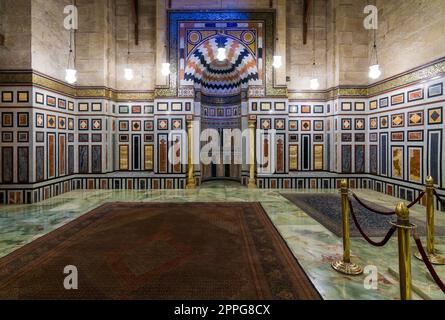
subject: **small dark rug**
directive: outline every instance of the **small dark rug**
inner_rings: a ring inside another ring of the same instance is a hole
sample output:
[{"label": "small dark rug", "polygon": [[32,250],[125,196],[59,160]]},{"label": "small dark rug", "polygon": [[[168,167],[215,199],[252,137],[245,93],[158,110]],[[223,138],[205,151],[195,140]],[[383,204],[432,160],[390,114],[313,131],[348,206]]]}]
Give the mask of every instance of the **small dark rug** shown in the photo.
[{"label": "small dark rug", "polygon": [[[302,194],[282,194],[282,196],[289,200],[301,209],[336,235],[342,237],[342,225],[341,202],[341,198],[339,194],[330,194],[322,193]],[[390,222],[396,220],[396,216],[384,216],[376,214],[368,210],[359,204],[355,199],[351,198],[355,214],[360,225],[367,235],[373,237],[378,237],[386,235],[391,226]],[[411,217],[410,221],[417,225],[417,231],[420,236],[426,235],[426,225],[424,222]],[[350,237],[360,237],[361,236],[350,215]],[[368,201],[363,201],[367,205],[381,211],[391,211],[386,208]],[[436,226],[435,231],[436,235],[445,236],[445,228]]]},{"label": "small dark rug", "polygon": [[[320,299],[320,296],[296,260],[259,203],[108,203],[0,259],[0,299],[228,299]],[[67,265],[75,265],[78,271],[78,290],[65,290],[63,284],[66,275],[62,272]]]}]

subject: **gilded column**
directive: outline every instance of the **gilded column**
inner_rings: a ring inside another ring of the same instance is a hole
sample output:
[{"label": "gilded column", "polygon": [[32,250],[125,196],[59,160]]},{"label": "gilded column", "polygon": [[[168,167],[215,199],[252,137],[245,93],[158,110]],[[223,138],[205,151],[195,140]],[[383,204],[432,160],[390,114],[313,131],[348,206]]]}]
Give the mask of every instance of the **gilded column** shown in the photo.
[{"label": "gilded column", "polygon": [[196,187],[194,178],[193,169],[194,171],[193,160],[193,120],[188,120],[187,122],[188,136],[188,176],[186,188],[188,189],[192,189]]},{"label": "gilded column", "polygon": [[255,171],[255,138],[256,120],[249,120],[249,139],[250,143],[249,148],[250,153],[249,160],[249,175],[248,188],[256,188]]}]

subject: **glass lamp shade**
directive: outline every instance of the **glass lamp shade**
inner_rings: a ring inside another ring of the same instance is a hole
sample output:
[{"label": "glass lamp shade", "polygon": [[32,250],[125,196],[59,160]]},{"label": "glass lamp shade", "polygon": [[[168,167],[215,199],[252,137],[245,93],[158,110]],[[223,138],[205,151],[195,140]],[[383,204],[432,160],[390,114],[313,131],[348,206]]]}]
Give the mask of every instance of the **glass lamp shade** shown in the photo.
[{"label": "glass lamp shade", "polygon": [[369,77],[372,79],[376,79],[380,77],[381,75],[381,73],[380,68],[378,64],[377,64],[369,67]]},{"label": "glass lamp shade", "polygon": [[162,65],[161,72],[163,76],[168,76],[170,73],[170,63],[163,63]]},{"label": "glass lamp shade", "polygon": [[274,56],[273,59],[273,64],[272,64],[275,69],[279,69],[282,65],[282,57],[280,56]]},{"label": "glass lamp shade", "polygon": [[66,73],[65,80],[70,84],[74,84],[77,80],[76,73],[78,72],[74,69],[66,69]]},{"label": "glass lamp shade", "polygon": [[310,88],[313,90],[317,90],[319,87],[319,82],[317,78],[313,78],[315,79],[311,79],[310,82]]},{"label": "glass lamp shade", "polygon": [[124,75],[125,79],[129,81],[133,79],[134,76],[133,71],[131,68],[125,68],[124,71]]},{"label": "glass lamp shade", "polygon": [[217,53],[217,57],[218,61],[222,61],[226,60],[227,56],[226,53],[226,49],[224,48],[218,48]]}]

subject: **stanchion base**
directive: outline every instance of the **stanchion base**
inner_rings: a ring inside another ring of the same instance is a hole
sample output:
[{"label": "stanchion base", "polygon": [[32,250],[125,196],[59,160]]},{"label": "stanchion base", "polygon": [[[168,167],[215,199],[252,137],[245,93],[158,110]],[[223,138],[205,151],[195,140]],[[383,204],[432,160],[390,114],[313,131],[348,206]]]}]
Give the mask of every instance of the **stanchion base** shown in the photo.
[{"label": "stanchion base", "polygon": [[[438,256],[438,252],[433,253],[435,254],[427,254],[429,261],[430,259],[431,264],[438,265],[445,265],[445,258],[439,255]],[[421,255],[420,252],[418,252],[414,254],[415,257],[420,260],[423,260]]]},{"label": "stanchion base", "polygon": [[194,184],[187,184],[186,187],[186,189],[195,189],[196,187],[196,185]]},{"label": "stanchion base", "polygon": [[255,184],[255,180],[249,180],[248,184],[248,188],[251,189],[256,189],[257,187],[256,182]]},{"label": "stanchion base", "polygon": [[331,264],[332,268],[341,273],[348,275],[359,275],[363,273],[363,269],[359,266],[357,264],[344,262],[343,260],[336,260],[338,261],[333,261]]}]

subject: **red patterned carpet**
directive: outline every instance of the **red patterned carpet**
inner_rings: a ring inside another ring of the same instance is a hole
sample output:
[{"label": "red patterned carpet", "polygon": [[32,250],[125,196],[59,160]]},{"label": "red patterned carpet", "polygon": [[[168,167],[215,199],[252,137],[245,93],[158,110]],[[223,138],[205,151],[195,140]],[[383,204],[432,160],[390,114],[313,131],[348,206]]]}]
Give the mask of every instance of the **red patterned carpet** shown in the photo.
[{"label": "red patterned carpet", "polygon": [[[23,247],[0,260],[0,299],[320,299],[319,295],[292,255],[259,203],[110,203],[100,207]],[[78,290],[66,290],[63,285],[64,277],[63,270],[66,265],[75,265],[78,270]]]}]

